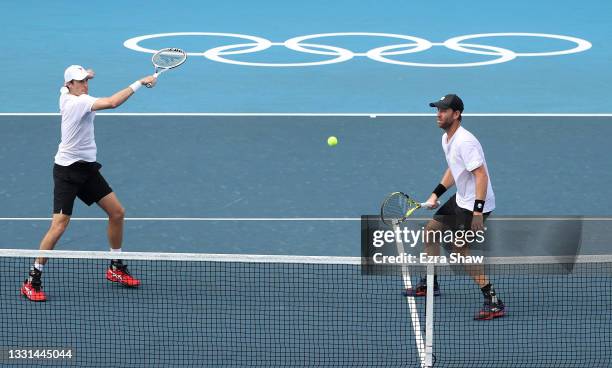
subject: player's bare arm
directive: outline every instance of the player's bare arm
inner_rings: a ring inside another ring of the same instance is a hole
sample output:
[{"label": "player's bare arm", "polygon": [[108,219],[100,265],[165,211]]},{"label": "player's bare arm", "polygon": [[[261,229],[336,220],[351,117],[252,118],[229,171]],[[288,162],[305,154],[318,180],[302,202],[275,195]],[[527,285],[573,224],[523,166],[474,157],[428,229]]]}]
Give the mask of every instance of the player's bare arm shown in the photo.
[{"label": "player's bare arm", "polygon": [[[440,180],[440,185],[444,186],[445,190],[446,190],[453,186],[454,185],[454,181],[450,168],[447,168],[447,169],[443,175],[441,181]],[[430,196],[426,202],[427,203],[429,204],[428,208],[433,209],[437,208],[439,204],[439,195],[435,192],[430,195]]]},{"label": "player's bare arm", "polygon": [[143,85],[147,85],[154,86],[156,82],[156,78],[152,76],[148,76],[143,78],[131,85],[119,91],[110,97],[106,97],[100,98],[94,103],[92,107],[92,111],[95,111],[109,109],[113,109],[118,107],[124,103],[128,98],[134,94],[136,89]]},{"label": "player's bare arm", "polygon": [[[472,171],[475,178],[475,196],[476,200],[480,200],[484,201],[486,197],[487,191],[488,180],[488,176],[484,166],[480,166]],[[483,216],[482,212],[474,211],[473,214],[472,226],[472,230],[476,231],[484,229],[484,225]]]}]

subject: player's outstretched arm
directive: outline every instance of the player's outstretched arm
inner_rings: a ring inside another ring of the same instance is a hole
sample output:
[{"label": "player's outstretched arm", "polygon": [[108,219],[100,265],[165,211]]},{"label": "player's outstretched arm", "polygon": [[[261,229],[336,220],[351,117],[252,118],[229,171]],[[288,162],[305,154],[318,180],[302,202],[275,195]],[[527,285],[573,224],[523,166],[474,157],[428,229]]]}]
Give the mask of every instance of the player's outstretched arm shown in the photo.
[{"label": "player's outstretched arm", "polygon": [[143,85],[149,85],[154,86],[156,82],[156,78],[152,76],[147,76],[133,83],[128,87],[121,90],[109,97],[98,98],[92,107],[92,111],[94,111],[117,108],[121,105],[131,96]]}]

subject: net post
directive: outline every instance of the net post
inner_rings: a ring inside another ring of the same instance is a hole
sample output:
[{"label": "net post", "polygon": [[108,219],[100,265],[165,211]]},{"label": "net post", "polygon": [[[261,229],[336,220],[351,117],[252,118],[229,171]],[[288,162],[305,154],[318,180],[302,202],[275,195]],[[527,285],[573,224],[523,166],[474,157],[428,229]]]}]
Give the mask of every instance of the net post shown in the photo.
[{"label": "net post", "polygon": [[425,367],[429,368],[433,367],[433,342],[434,302],[434,263],[427,263],[427,282],[426,305],[425,337]]}]

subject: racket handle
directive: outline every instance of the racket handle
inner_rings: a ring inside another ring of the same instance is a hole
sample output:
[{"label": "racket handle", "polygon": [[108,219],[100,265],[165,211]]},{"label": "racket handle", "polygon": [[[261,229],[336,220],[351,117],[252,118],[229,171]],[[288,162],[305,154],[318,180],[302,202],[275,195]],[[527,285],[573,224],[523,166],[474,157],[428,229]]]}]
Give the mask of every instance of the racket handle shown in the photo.
[{"label": "racket handle", "polygon": [[[420,204],[421,206],[422,207],[430,209],[432,208],[431,206],[428,202],[424,202]],[[438,201],[436,201],[436,205],[439,206],[440,204],[440,202]]]},{"label": "racket handle", "polygon": [[[156,78],[161,74],[167,70],[168,69],[161,69],[161,70],[157,72],[157,71],[152,75],[155,79]],[[151,88],[152,86],[152,84],[151,83],[147,83],[146,86],[147,88]]]},{"label": "racket handle", "polygon": [[[151,88],[152,86],[152,84],[151,83],[147,83],[144,85],[148,88]],[[153,75],[154,78],[157,78],[159,74],[156,71]]]}]

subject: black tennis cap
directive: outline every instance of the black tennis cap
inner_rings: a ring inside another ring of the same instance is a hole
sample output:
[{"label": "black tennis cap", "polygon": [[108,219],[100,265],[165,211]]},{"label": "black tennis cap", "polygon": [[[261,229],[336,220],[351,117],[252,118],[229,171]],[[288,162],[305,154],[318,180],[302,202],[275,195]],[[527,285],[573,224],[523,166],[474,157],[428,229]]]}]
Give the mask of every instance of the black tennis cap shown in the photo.
[{"label": "black tennis cap", "polygon": [[464,108],[464,104],[460,97],[454,94],[447,94],[438,101],[429,104],[430,107],[446,108],[450,108],[453,110],[457,110],[463,112]]}]

